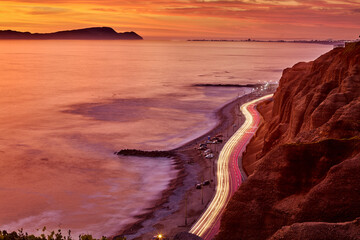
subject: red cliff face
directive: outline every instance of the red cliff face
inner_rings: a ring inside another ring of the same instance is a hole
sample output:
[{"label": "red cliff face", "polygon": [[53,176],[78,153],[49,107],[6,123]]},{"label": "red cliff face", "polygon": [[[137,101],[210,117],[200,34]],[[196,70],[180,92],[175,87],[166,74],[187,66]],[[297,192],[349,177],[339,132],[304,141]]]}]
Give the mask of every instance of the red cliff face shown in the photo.
[{"label": "red cliff face", "polygon": [[348,138],[357,134],[360,128],[360,103],[359,99],[360,87],[360,48],[359,44],[349,44],[346,49],[341,48],[337,48],[309,63],[299,63],[289,69],[284,70],[283,75],[280,81],[279,87],[274,96],[273,119],[270,124],[265,141],[264,153],[268,152],[274,145],[292,142],[310,142],[330,138]]},{"label": "red cliff face", "polygon": [[343,48],[337,48],[309,63],[299,63],[291,68],[284,70],[279,86],[274,96],[272,118],[265,123],[265,135],[262,146],[257,157],[258,163],[256,169],[231,200],[222,220],[218,239],[320,239],[360,239],[360,222],[354,220],[360,216],[360,52],[360,43],[352,43]]}]

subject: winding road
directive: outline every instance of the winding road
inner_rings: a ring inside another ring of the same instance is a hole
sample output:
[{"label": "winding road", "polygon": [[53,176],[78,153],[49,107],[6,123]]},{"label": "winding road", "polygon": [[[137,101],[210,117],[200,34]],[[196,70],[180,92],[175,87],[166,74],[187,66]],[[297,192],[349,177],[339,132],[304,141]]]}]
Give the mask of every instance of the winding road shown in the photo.
[{"label": "winding road", "polygon": [[240,109],[245,117],[245,121],[242,125],[226,143],[220,152],[217,164],[217,186],[215,195],[211,202],[208,206],[206,210],[198,220],[192,227],[189,232],[199,236],[205,240],[211,240],[218,233],[220,225],[220,220],[225,208],[231,197],[239,187],[246,175],[240,171],[238,161],[239,157],[245,149],[246,146],[254,134],[260,122],[260,115],[254,107],[260,102],[271,97],[273,94],[262,97],[243,104]]}]

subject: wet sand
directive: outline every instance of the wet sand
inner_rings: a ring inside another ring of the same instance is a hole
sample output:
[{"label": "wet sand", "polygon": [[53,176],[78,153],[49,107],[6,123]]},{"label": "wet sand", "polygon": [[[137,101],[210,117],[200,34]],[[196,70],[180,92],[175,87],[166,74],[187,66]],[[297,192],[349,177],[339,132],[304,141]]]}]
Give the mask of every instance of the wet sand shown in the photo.
[{"label": "wet sand", "polygon": [[[129,239],[141,240],[149,239],[158,233],[162,233],[169,237],[173,237],[177,233],[186,231],[187,232],[200,216],[212,198],[215,192],[215,182],[216,162],[219,152],[225,143],[230,137],[244,122],[244,117],[240,111],[240,106],[249,101],[270,93],[274,92],[276,86],[270,86],[267,90],[254,92],[238,98],[224,106],[216,112],[218,123],[212,130],[178,148],[169,151],[174,162],[174,168],[178,170],[177,177],[170,182],[168,189],[164,190],[160,199],[153,203],[154,207],[147,209],[147,213],[136,217],[139,220],[134,224],[129,225],[126,230],[118,233],[118,235],[124,235]],[[202,151],[197,149],[200,143],[205,143],[209,136],[213,137],[217,135],[223,135],[223,142],[216,144],[208,144],[208,148],[210,148],[214,154],[214,158],[210,159],[205,158]],[[204,186],[202,190],[194,188],[196,184],[205,180],[210,180],[210,185]]]}]

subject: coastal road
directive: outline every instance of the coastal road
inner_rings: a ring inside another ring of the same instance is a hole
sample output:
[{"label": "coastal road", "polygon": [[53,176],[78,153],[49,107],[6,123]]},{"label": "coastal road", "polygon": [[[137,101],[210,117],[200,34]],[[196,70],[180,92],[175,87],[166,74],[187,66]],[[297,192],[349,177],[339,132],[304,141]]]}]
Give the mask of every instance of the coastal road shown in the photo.
[{"label": "coastal road", "polygon": [[260,115],[254,107],[260,102],[271,97],[273,94],[262,97],[243,104],[240,109],[245,117],[245,121],[242,125],[226,143],[220,152],[217,164],[217,186],[215,195],[211,202],[208,206],[206,210],[198,220],[192,227],[189,232],[199,236],[205,240],[211,240],[218,233],[220,225],[220,220],[225,208],[231,197],[239,187],[245,177],[244,173],[242,174],[239,168],[238,160],[240,155],[244,151],[247,144],[254,134],[260,122]]}]

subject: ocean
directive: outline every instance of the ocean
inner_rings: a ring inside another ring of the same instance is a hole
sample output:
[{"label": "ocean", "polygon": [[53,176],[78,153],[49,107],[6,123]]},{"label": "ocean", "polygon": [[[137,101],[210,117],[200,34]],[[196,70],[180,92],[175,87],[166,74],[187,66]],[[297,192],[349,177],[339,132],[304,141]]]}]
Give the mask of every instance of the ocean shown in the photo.
[{"label": "ocean", "polygon": [[90,233],[97,237],[114,234],[135,220],[135,216],[144,213],[160,196],[177,173],[171,160],[164,158],[159,159],[127,157],[117,157],[113,152],[123,149],[132,148],[144,150],[168,150],[177,147],[209,130],[216,125],[215,111],[233,99],[250,92],[252,88],[216,87],[198,87],[194,84],[242,84],[276,82],[280,79],[282,70],[300,61],[309,61],[330,50],[333,46],[312,44],[241,42],[133,41],[76,41],[46,40],[42,41],[20,40],[13,41],[3,40],[0,46],[0,229],[15,230],[22,228],[31,233],[38,233],[45,225],[48,230],[71,229],[74,237],[82,233]]}]

